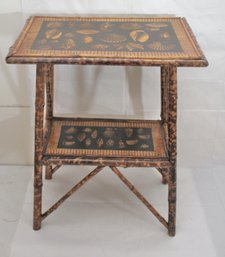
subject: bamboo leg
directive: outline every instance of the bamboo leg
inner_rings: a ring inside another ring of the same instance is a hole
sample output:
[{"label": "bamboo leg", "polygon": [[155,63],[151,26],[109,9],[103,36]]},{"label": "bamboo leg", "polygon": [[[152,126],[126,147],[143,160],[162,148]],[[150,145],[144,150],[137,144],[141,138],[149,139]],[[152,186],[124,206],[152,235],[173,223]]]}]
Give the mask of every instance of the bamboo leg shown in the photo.
[{"label": "bamboo leg", "polygon": [[177,114],[177,68],[175,67],[170,67],[169,86],[169,115],[168,130],[169,140],[168,144],[169,148],[169,156],[172,167],[170,170],[168,192],[169,196],[168,197],[169,204],[168,225],[168,231],[170,236],[174,236],[175,234],[176,218],[176,158],[177,154],[176,145],[176,134],[177,128],[176,130]]},{"label": "bamboo leg", "polygon": [[46,165],[45,170],[45,179],[48,180],[52,179],[52,165]]},{"label": "bamboo leg", "polygon": [[33,229],[38,231],[41,227],[41,223],[42,195],[42,166],[41,159],[42,161],[43,141],[43,126],[44,104],[44,99],[45,77],[45,65],[43,64],[37,64],[36,75],[36,89],[35,112],[35,155],[34,160],[35,158],[34,175],[34,198]]},{"label": "bamboo leg", "polygon": [[[162,66],[161,69],[161,119],[164,132],[164,135],[167,147],[168,149],[168,126],[169,112],[168,114],[169,108],[169,100],[168,102],[169,94],[169,66]],[[168,169],[161,168],[157,170],[161,173],[162,177],[162,183],[164,184],[168,184]]]},{"label": "bamboo leg", "polygon": [[[51,124],[53,116],[53,103],[54,85],[54,68],[53,64],[46,64],[46,105],[46,116],[45,133],[45,137],[47,138]],[[52,179],[52,173],[53,175],[52,169],[53,169],[52,165],[46,165],[45,172],[45,179],[49,179],[48,180]]]}]

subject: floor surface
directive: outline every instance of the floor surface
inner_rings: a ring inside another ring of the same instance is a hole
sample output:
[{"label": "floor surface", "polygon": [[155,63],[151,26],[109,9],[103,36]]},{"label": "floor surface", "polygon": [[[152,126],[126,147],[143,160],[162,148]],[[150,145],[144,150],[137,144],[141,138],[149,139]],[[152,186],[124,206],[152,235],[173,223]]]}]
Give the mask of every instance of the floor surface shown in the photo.
[{"label": "floor surface", "polygon": [[[58,209],[43,222],[41,230],[35,233],[32,229],[32,182],[31,177],[32,167],[14,166],[0,166],[0,193],[1,207],[0,257],[46,257],[81,256],[106,257],[117,256],[121,257],[125,255],[143,257],[155,256],[172,257],[181,256],[203,257],[225,256],[225,190],[224,186],[225,178],[224,166],[191,169],[185,168],[178,168],[178,200],[177,223],[177,235],[173,238],[169,237],[166,230],[136,197],[132,194],[110,170],[106,168],[88,182]],[[167,216],[167,186],[161,184],[161,178],[159,173],[153,169],[134,169],[120,169],[165,217]],[[43,209],[48,208],[77,181],[90,171],[91,167],[66,167],[57,171],[52,180],[44,182],[44,188]]]}]

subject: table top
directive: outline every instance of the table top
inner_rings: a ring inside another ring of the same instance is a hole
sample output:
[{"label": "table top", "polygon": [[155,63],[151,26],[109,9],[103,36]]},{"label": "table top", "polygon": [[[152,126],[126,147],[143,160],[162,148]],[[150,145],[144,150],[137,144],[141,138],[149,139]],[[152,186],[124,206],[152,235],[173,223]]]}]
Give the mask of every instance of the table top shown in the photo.
[{"label": "table top", "polygon": [[41,16],[32,16],[28,20],[20,35],[13,46],[12,46],[6,59],[7,63],[41,63],[39,62],[56,63],[99,64],[132,65],[162,65],[171,64],[179,66],[207,66],[207,62],[189,26],[184,18],[174,17],[140,18],[116,17],[63,17]]}]

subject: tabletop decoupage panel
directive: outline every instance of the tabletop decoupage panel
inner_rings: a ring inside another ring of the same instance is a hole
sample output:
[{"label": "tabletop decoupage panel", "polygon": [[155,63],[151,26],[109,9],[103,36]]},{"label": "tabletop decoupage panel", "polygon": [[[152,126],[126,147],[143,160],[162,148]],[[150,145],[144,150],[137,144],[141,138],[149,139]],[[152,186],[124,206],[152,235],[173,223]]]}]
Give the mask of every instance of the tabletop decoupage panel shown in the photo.
[{"label": "tabletop decoupage panel", "polygon": [[122,58],[156,58],[175,59],[180,58],[195,59],[199,59],[201,55],[190,35],[182,18],[171,17],[169,18],[118,18],[86,17],[37,17],[30,18],[13,50],[14,56],[41,57],[100,57],[105,58],[109,57]]}]

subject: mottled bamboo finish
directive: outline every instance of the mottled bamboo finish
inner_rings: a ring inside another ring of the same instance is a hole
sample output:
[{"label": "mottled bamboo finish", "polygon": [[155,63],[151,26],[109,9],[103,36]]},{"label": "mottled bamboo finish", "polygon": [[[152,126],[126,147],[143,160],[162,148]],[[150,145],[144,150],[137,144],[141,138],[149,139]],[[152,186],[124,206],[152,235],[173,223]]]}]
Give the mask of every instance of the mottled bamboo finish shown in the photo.
[{"label": "mottled bamboo finish", "polygon": [[62,197],[51,207],[44,213],[41,216],[42,220],[52,213],[54,211],[67,199],[76,191],[82,186],[89,180],[101,171],[104,167],[105,166],[100,166],[96,168],[86,176],[71,189]]},{"label": "mottled bamboo finish", "polygon": [[166,221],[159,213],[146,199],[135,187],[119,170],[119,169],[115,167],[111,167],[112,170],[121,180],[133,193],[152,213],[167,229],[168,227],[168,223]]},{"label": "mottled bamboo finish", "polygon": [[175,67],[170,67],[169,78],[169,98],[168,96],[169,104],[169,110],[168,131],[168,135],[169,139],[168,143],[169,151],[169,159],[172,166],[170,169],[169,180],[169,190],[168,194],[169,208],[168,222],[169,226],[168,229],[170,237],[175,235],[176,213],[176,167],[177,145],[177,68]]},{"label": "mottled bamboo finish", "polygon": [[42,160],[44,135],[43,131],[44,121],[44,109],[45,91],[44,93],[45,88],[45,84],[46,64],[38,64],[36,70],[36,89],[35,112],[35,152],[34,163],[35,161],[34,170],[34,215],[33,226],[34,230],[39,230],[41,227],[41,222],[42,202],[42,169],[43,167],[41,162]]},{"label": "mottled bamboo finish", "polygon": [[[48,136],[50,132],[53,116],[53,107],[54,101],[53,103],[54,89],[54,68],[53,64],[47,64],[46,67],[46,105],[45,130],[45,138],[47,139]],[[46,165],[45,170],[45,178],[49,180],[52,179],[52,173],[53,175],[52,168],[53,170],[52,165],[48,164],[50,165]]]}]

